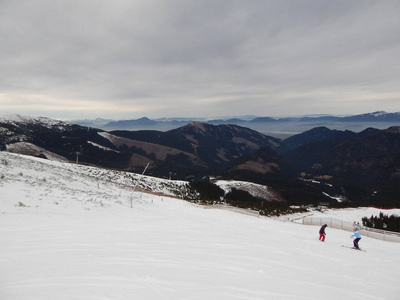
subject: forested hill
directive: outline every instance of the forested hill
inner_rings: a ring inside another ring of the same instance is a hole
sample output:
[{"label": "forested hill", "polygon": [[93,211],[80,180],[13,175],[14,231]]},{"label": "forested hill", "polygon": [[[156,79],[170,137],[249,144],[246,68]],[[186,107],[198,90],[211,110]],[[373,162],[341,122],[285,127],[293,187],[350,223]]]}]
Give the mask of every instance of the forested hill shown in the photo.
[{"label": "forested hill", "polygon": [[145,166],[150,164],[146,173],[163,178],[201,180],[212,177],[250,181],[270,186],[280,192],[282,198],[291,201],[310,202],[333,201],[339,197],[345,200],[388,205],[397,205],[400,198],[400,127],[393,127],[383,130],[370,128],[358,133],[347,131],[334,130],[324,127],[317,127],[284,140],[271,137],[245,127],[234,125],[213,125],[194,122],[179,128],[165,132],[155,131],[116,131],[108,132],[98,129],[70,124],[45,118],[32,118],[16,115],[0,118],[0,149],[45,158],[55,154],[61,159],[105,167],[136,172],[142,172]]}]

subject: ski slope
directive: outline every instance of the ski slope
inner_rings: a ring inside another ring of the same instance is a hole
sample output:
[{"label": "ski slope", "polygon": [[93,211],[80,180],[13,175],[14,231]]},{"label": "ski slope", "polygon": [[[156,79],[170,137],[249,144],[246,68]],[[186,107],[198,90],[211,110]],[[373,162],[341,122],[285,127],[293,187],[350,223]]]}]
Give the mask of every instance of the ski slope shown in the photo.
[{"label": "ski slope", "polygon": [[[72,299],[99,300],[133,299],[148,300],[251,299],[363,299],[399,299],[400,244],[385,242],[364,237],[359,244],[367,253],[341,247],[352,243],[349,232],[328,228],[326,242],[318,241],[318,227],[308,226],[266,218],[260,218],[218,209],[208,209],[171,197],[140,193],[132,189],[132,180],[123,172],[109,172],[99,169],[0,152],[0,300],[68,300]],[[143,177],[141,184],[152,185],[156,193],[171,193],[167,183],[151,177]],[[341,209],[340,214],[345,216],[347,211]]]}]

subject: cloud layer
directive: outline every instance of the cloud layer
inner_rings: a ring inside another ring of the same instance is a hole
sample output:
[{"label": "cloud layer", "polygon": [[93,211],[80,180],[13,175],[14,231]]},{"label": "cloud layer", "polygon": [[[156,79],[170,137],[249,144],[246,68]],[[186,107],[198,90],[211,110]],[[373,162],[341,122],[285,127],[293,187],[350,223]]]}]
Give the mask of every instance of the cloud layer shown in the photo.
[{"label": "cloud layer", "polygon": [[150,117],[173,116],[185,117],[252,114],[270,116],[292,115],[306,113],[359,113],[377,110],[397,111],[400,97],[400,1],[234,1],[215,0],[191,1],[184,0],[108,1],[43,0],[37,1],[2,1],[0,5],[0,110],[67,118],[88,117],[134,118],[146,115]]}]

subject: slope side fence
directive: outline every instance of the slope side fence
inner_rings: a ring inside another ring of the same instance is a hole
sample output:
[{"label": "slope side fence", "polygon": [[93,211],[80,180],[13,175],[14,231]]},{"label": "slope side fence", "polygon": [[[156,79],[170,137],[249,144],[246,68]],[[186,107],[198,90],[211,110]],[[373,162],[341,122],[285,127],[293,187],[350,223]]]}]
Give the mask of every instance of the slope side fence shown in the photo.
[{"label": "slope side fence", "polygon": [[[317,225],[321,226],[326,223],[329,227],[349,231],[353,231],[353,226],[354,226],[352,222],[340,220],[332,218],[325,218],[307,217],[303,217],[302,220],[302,224],[307,225]],[[385,241],[396,242],[400,243],[400,233],[372,228],[367,227],[357,224],[360,229],[361,235],[381,240]]]}]

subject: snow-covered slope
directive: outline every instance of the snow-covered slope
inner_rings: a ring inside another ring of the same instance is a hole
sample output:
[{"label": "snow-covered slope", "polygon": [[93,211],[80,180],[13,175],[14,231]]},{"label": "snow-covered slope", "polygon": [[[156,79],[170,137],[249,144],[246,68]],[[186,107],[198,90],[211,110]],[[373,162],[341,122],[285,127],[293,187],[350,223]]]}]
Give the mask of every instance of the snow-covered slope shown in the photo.
[{"label": "snow-covered slope", "polygon": [[219,180],[217,181],[216,182],[216,186],[217,185],[221,188],[227,193],[231,191],[233,187],[234,188],[242,190],[249,192],[252,196],[266,199],[270,201],[280,201],[279,197],[268,187],[264,185],[256,184],[251,182],[239,181],[235,181]]},{"label": "snow-covered slope", "polygon": [[318,228],[266,218],[259,218],[222,210],[205,209],[178,199],[133,191],[133,184],[167,194],[171,189],[166,182],[149,177],[140,178],[139,184],[127,174],[71,164],[49,161],[0,152],[0,299],[14,300],[93,299],[100,300],[113,299],[172,299],[230,299],[398,299],[400,295],[398,268],[400,264],[400,244],[385,242],[364,237],[359,244],[367,253],[341,247],[352,243],[348,232],[328,228],[326,243],[318,242]]},{"label": "snow-covered slope", "polygon": [[6,150],[7,152],[16,153],[33,156],[38,157],[42,156],[44,157],[51,158],[51,160],[55,160],[64,162],[68,162],[69,161],[65,158],[61,156],[46,150],[46,149],[42,148],[30,143],[26,142],[18,142],[6,146]]},{"label": "snow-covered slope", "polygon": [[101,206],[113,207],[118,206],[130,205],[132,199],[143,196],[139,193],[133,193],[139,190],[171,196],[180,196],[179,187],[186,183],[182,181],[168,181],[152,177],[117,171],[62,162],[55,160],[48,160],[22,155],[0,152],[0,174],[3,178],[0,182],[0,187],[5,190],[3,194],[2,202],[9,201],[11,206],[16,194],[20,194],[19,200],[28,206],[46,206],[46,200],[59,204],[65,208],[76,205],[87,208]]},{"label": "snow-covered slope", "polygon": [[12,124],[40,124],[43,126],[50,128],[56,126],[63,127],[68,126],[68,124],[64,122],[57,120],[44,117],[34,117],[23,115],[4,112],[0,112],[0,121],[2,122],[6,122]]}]

